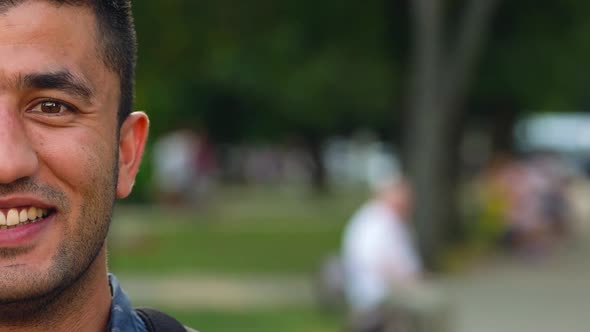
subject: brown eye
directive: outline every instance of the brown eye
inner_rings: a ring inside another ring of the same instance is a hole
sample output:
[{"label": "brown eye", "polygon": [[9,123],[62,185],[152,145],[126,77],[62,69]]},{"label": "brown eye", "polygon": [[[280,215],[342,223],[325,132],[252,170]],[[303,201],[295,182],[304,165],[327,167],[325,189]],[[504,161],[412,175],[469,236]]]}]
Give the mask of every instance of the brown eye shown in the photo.
[{"label": "brown eye", "polygon": [[74,107],[69,105],[68,103],[57,100],[51,99],[46,99],[44,100],[36,101],[31,107],[26,110],[27,113],[37,116],[38,119],[44,118],[61,119],[70,119],[70,115],[71,116],[77,113],[77,109]]},{"label": "brown eye", "polygon": [[44,113],[56,114],[61,112],[64,106],[56,102],[52,101],[45,101],[40,104],[41,110]]}]

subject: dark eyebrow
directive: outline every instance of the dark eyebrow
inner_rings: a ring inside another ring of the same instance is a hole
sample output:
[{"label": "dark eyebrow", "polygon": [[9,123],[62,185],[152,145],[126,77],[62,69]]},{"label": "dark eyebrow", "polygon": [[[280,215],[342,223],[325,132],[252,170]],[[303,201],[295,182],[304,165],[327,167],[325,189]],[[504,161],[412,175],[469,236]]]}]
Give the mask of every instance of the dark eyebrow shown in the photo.
[{"label": "dark eyebrow", "polygon": [[24,88],[49,89],[59,90],[71,95],[79,97],[88,101],[93,97],[93,90],[82,80],[74,76],[68,71],[57,71],[59,72],[41,73],[37,73],[27,74],[22,78],[21,83]]}]

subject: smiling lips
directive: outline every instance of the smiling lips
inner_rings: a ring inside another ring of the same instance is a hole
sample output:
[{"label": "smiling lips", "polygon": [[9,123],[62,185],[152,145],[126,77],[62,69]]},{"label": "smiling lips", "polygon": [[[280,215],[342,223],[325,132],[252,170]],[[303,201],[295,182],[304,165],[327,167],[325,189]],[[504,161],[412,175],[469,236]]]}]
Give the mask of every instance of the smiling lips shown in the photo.
[{"label": "smiling lips", "polygon": [[50,213],[49,209],[40,208],[31,206],[29,207],[14,208],[8,209],[0,210],[0,229],[13,228],[22,225],[36,222],[41,220]]}]

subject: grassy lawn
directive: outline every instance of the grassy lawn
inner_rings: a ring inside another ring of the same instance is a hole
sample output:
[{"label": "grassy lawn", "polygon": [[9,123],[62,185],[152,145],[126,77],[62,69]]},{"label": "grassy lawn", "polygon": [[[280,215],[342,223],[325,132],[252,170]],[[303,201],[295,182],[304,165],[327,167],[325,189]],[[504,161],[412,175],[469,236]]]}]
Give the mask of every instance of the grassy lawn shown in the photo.
[{"label": "grassy lawn", "polygon": [[[342,228],[351,214],[363,200],[363,193],[333,195],[326,197],[308,197],[278,190],[250,189],[232,189],[223,191],[219,196],[196,209],[165,208],[150,206],[120,206],[116,211],[109,241],[109,265],[112,272],[124,274],[147,274],[152,275],[176,273],[219,273],[225,275],[301,276],[308,278],[310,274],[315,272],[322,258],[339,250]],[[186,324],[203,332],[246,331],[267,332],[284,331],[326,332],[342,330],[343,320],[342,316],[322,314],[310,304],[306,307],[257,308],[253,307],[220,309],[216,308],[166,308],[155,306],[173,315]]]},{"label": "grassy lawn", "polygon": [[203,332],[209,331],[220,332],[233,332],[237,331],[250,332],[333,332],[342,330],[342,318],[337,316],[324,314],[306,308],[302,309],[295,308],[293,309],[271,309],[262,311],[246,312],[231,312],[201,311],[197,312],[166,310],[187,325],[198,329]]},{"label": "grassy lawn", "polygon": [[315,271],[319,262],[325,255],[338,250],[343,225],[362,199],[354,195],[343,195],[312,199],[277,193],[252,190],[240,192],[230,192],[208,204],[207,209],[195,210],[147,207],[122,207],[117,210],[111,234],[109,264],[114,272],[197,272],[305,274]]}]

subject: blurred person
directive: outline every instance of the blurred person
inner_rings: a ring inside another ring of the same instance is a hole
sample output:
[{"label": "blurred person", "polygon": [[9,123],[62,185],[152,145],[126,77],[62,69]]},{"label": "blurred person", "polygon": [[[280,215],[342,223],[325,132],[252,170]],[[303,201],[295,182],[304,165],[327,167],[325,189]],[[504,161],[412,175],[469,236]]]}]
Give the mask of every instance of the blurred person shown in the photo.
[{"label": "blurred person", "polygon": [[196,176],[195,174],[194,188],[192,191],[192,200],[202,205],[212,189],[215,185],[215,179],[218,169],[216,150],[210,140],[206,131],[201,131],[196,133],[196,148],[194,164]]},{"label": "blurred person", "polygon": [[552,154],[545,154],[533,159],[532,166],[536,168],[544,180],[540,195],[541,204],[546,223],[552,237],[559,237],[567,234],[570,227],[570,221],[572,207],[569,202],[567,195],[567,191],[568,183],[574,174],[574,170],[572,166],[565,161],[564,159]]},{"label": "blurred person", "polygon": [[492,162],[482,174],[480,189],[480,233],[502,236],[503,244],[530,258],[539,258],[550,252],[559,238],[567,232],[569,208],[566,193],[567,165],[557,157],[549,155],[533,155],[526,158],[501,157]]},{"label": "blurred person", "polygon": [[570,233],[578,240],[584,240],[590,232],[590,204],[587,203],[590,201],[590,179],[585,175],[578,173],[573,173],[569,178],[565,187],[565,197],[568,208],[568,214],[570,225]]},{"label": "blurred person", "polygon": [[197,177],[197,171],[196,162],[198,158],[198,142],[197,137],[193,131],[186,129],[180,129],[167,134],[159,138],[154,145],[153,159],[155,183],[161,201],[167,204],[176,205],[188,203]]},{"label": "blurred person", "polygon": [[190,129],[182,128],[168,133],[158,139],[154,145],[153,155],[154,175],[154,181],[160,202],[171,205],[189,205],[202,204],[214,184],[214,177],[217,167],[215,151],[205,132],[197,132]]},{"label": "blurred person", "polygon": [[471,237],[478,245],[486,247],[496,244],[499,240],[503,240],[507,243],[510,242],[507,232],[508,228],[508,212],[511,201],[509,187],[506,182],[505,174],[512,166],[514,162],[511,155],[499,154],[490,160],[490,161],[475,178],[473,182],[473,186],[469,188],[465,197],[468,204],[473,204],[473,218],[474,222],[470,224],[471,228]]},{"label": "blurred person", "polygon": [[511,173],[507,174],[506,183],[511,193],[511,204],[508,215],[509,230],[512,240],[511,244],[528,258],[542,258],[551,252],[560,237],[566,233],[567,225],[567,212],[568,208],[565,193],[565,174],[566,165],[558,158],[551,155],[539,154],[520,161],[514,165]]},{"label": "blurred person", "polygon": [[107,273],[106,252],[106,239],[116,198],[124,198],[130,194],[140,163],[148,131],[148,117],[142,112],[132,112],[136,42],[129,0],[95,1],[37,0],[0,0],[0,151],[4,157],[0,162],[0,331],[98,331],[145,332],[165,321],[171,328],[165,331],[187,331],[175,320],[158,312],[134,310],[115,277]]},{"label": "blurred person", "polygon": [[352,312],[353,331],[383,331],[386,320],[382,311],[384,303],[399,290],[416,285],[421,278],[422,270],[421,262],[414,246],[408,223],[410,219],[411,207],[411,191],[408,184],[400,175],[392,175],[374,185],[375,195],[356,212],[345,229],[343,241],[343,261],[345,277],[345,290],[347,299]]}]

